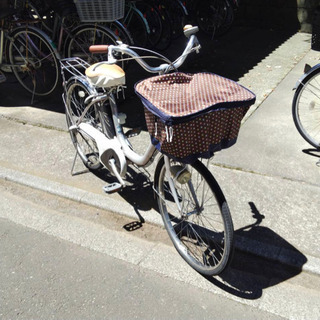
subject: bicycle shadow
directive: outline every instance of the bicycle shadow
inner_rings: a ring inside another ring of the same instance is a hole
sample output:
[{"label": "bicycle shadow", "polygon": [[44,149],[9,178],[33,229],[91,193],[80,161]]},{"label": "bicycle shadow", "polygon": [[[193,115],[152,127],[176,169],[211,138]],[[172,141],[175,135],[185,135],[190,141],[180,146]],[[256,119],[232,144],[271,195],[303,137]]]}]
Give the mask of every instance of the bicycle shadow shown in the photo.
[{"label": "bicycle shadow", "polygon": [[[253,300],[257,299],[261,297],[264,289],[274,286],[296,276],[301,273],[303,265],[307,262],[307,258],[298,250],[284,239],[269,228],[260,226],[265,216],[260,213],[253,202],[249,202],[253,218],[257,220],[252,224],[239,229],[235,231],[235,250],[234,255],[229,267],[221,274],[217,277],[204,277],[210,282],[221,289],[235,296],[246,299]],[[276,256],[284,250],[286,251],[295,262],[295,267],[291,267],[280,263],[275,260]],[[246,249],[240,246],[244,238],[246,243],[252,242],[256,244],[250,251],[254,251],[258,253],[257,255],[245,251]],[[277,251],[270,250],[272,248]]]},{"label": "bicycle shadow", "polygon": [[[301,273],[303,265],[307,262],[307,258],[296,248],[268,227],[261,226],[265,216],[260,213],[253,202],[249,202],[250,212],[255,221],[251,224],[238,229],[234,231],[235,241],[235,249],[233,257],[229,266],[223,273],[215,277],[205,277],[209,282],[230,294],[245,299],[252,300],[259,299],[262,295],[264,289],[274,286],[296,276]],[[153,183],[149,176],[144,172],[137,171],[129,167],[128,170],[128,179],[129,185],[118,193],[129,204],[133,207],[137,215],[137,220],[128,225],[128,231],[133,231],[142,227],[145,222],[144,213],[152,209],[159,212],[157,202],[152,187]],[[94,174],[108,183],[114,182],[115,178],[108,174],[107,170],[102,169],[94,173]],[[280,259],[288,259],[295,262],[295,267],[283,264],[277,260],[280,256]]]},{"label": "bicycle shadow", "polygon": [[310,148],[308,149],[303,149],[302,152],[310,156],[318,158],[318,162],[317,160],[316,165],[320,167],[320,149],[318,148]]},{"label": "bicycle shadow", "polygon": [[[234,231],[235,241],[235,248],[233,258],[228,266],[223,273],[215,277],[203,277],[209,282],[228,293],[243,299],[254,300],[259,299],[262,295],[264,289],[274,286],[296,276],[301,273],[303,265],[307,262],[307,258],[296,248],[268,227],[261,226],[265,216],[258,210],[253,202],[249,202],[250,212],[255,220],[253,223],[238,229]],[[133,207],[138,219],[123,227],[128,231],[134,231],[142,227],[145,222],[144,213],[152,209],[159,212],[157,203],[152,186],[154,185],[150,177],[144,172],[128,167],[128,186],[118,193],[129,204]],[[109,174],[107,170],[102,169],[92,173],[107,183],[111,183],[117,180]],[[278,259],[294,261],[295,267],[280,263]]]},{"label": "bicycle shadow", "polygon": [[[153,187],[153,183],[152,176],[148,176],[147,172],[136,169],[128,166],[127,171],[126,180],[127,186],[117,193],[126,201],[126,202],[132,206],[135,212],[140,223],[145,223],[145,219],[143,217],[144,212],[152,210],[158,211],[157,201],[154,195]],[[99,170],[90,172],[100,179],[108,184],[110,183],[117,182],[117,179],[109,173],[109,171],[105,169],[101,169]]]}]

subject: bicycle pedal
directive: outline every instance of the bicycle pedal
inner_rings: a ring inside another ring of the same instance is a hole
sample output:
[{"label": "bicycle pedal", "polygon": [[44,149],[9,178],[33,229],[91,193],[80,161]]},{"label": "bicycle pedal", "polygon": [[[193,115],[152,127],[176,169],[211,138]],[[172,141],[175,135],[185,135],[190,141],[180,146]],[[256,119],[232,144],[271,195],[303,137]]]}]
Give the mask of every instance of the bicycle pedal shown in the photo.
[{"label": "bicycle pedal", "polygon": [[125,134],[127,137],[128,138],[135,137],[133,136],[138,136],[141,132],[141,128],[134,128],[136,129],[131,129],[126,132]]},{"label": "bicycle pedal", "polygon": [[109,194],[120,191],[123,187],[124,186],[117,182],[116,182],[109,184],[103,187],[104,192],[108,193]]}]

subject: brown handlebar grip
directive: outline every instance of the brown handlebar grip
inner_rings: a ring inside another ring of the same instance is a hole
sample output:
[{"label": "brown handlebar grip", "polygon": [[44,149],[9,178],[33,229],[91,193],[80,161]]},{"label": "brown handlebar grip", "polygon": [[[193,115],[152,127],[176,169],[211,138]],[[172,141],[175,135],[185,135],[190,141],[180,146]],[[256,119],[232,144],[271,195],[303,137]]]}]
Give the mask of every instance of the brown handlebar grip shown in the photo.
[{"label": "brown handlebar grip", "polygon": [[108,45],[92,45],[89,47],[89,51],[92,53],[108,53]]}]

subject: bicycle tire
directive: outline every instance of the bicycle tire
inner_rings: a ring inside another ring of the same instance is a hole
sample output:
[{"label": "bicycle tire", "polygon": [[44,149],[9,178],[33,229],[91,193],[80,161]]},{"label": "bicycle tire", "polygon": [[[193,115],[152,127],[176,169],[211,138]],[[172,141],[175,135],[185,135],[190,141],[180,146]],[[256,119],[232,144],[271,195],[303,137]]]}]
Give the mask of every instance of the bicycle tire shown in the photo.
[{"label": "bicycle tire", "polygon": [[64,52],[64,57],[79,57],[84,60],[90,64],[101,61],[107,60],[107,54],[90,53],[88,48],[92,45],[109,44],[117,44],[118,37],[109,29],[101,25],[87,24],[82,24],[78,26],[71,31],[71,36],[67,37]]},{"label": "bicycle tire", "polygon": [[292,106],[292,113],[294,122],[297,129],[300,134],[309,144],[318,149],[320,149],[320,99],[319,101],[320,93],[320,67],[317,68],[304,78],[296,90],[294,96]]},{"label": "bicycle tire", "polygon": [[26,90],[35,95],[40,96],[48,95],[54,91],[60,78],[60,70],[57,57],[58,55],[54,48],[51,44],[50,40],[42,31],[35,27],[29,26],[21,26],[13,30],[8,37],[9,41],[8,50],[9,59],[13,73],[18,81]]},{"label": "bicycle tire", "polygon": [[226,33],[230,28],[233,22],[234,18],[234,11],[232,6],[228,0],[202,0],[198,2],[196,9],[196,13],[197,23],[201,31],[205,32],[204,33],[213,37],[217,37],[222,35]]},{"label": "bicycle tire", "polygon": [[134,41],[132,36],[128,29],[119,21],[117,20],[107,24],[108,26],[119,39],[124,43],[130,45],[128,46],[132,46],[134,45]]},{"label": "bicycle tire", "polygon": [[[66,82],[65,100],[66,116],[66,120],[72,142],[79,156],[86,167],[91,170],[99,170],[102,166],[99,160],[99,152],[96,143],[89,136],[82,132],[76,127],[76,123],[86,106],[85,99],[90,95],[96,95],[96,90],[84,79],[72,77]],[[101,131],[102,131],[101,119],[101,115],[94,105],[93,105],[84,118],[82,122],[88,123]],[[70,130],[74,126],[75,128]]]},{"label": "bicycle tire", "polygon": [[148,23],[140,11],[128,3],[126,3],[125,9],[125,13],[124,18],[119,21],[129,30],[129,31],[133,39],[133,40],[135,46],[143,47],[143,48],[147,46],[150,31]]},{"label": "bicycle tire", "polygon": [[167,49],[170,46],[172,38],[172,28],[168,11],[165,5],[164,5],[160,3],[157,5],[160,16],[162,27],[162,31],[161,36],[159,40],[155,46],[155,49],[162,51]]},{"label": "bicycle tire", "polygon": [[161,38],[163,29],[161,15],[158,8],[152,3],[151,3],[144,1],[138,1],[136,4],[137,9],[139,10],[147,21],[149,28],[150,31],[148,35],[148,46],[154,49],[159,42]]},{"label": "bicycle tire", "polygon": [[162,1],[161,2],[166,9],[168,13],[169,18],[172,31],[172,39],[175,39],[179,37],[183,34],[183,29],[186,24],[188,15],[187,9],[185,5],[179,0],[166,0]]},{"label": "bicycle tire", "polygon": [[[158,206],[166,229],[176,249],[186,262],[193,268],[200,273],[207,276],[219,275],[231,261],[233,250],[233,224],[230,212],[224,196],[217,182],[207,168],[198,160],[188,167],[194,191],[197,195],[200,203],[197,208],[196,202],[192,196],[191,188],[189,183],[180,184],[176,178],[174,182],[174,186],[179,198],[180,204],[182,208],[181,212],[174,202],[167,179],[164,158],[162,157],[157,165],[155,173],[155,189],[158,196]],[[171,160],[171,165],[176,165],[182,168],[183,164],[177,163]]]}]

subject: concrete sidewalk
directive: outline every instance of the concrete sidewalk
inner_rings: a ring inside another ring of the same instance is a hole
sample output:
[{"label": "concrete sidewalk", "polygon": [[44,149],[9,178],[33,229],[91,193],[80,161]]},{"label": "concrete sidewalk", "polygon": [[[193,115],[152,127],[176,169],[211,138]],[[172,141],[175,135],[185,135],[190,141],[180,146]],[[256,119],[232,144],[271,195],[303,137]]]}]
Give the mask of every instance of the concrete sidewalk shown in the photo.
[{"label": "concrete sidewalk", "polygon": [[[320,182],[320,168],[316,166],[320,153],[314,150],[300,137],[294,126],[291,113],[292,88],[301,74],[305,63],[313,65],[318,63],[318,53],[307,49],[307,35],[297,34],[239,81],[257,93],[257,104],[251,109],[242,126],[237,144],[231,148],[218,153],[211,161],[210,168],[223,190],[229,204],[234,222],[237,248],[272,261],[279,262],[300,271],[304,270],[313,275],[320,275],[320,240],[319,234]],[[138,171],[131,172],[132,180],[139,182],[114,195],[105,195],[101,189],[111,178],[106,174],[96,175],[87,172],[70,177],[70,171],[74,157],[74,151],[66,129],[64,115],[30,107],[0,107],[1,140],[0,145],[0,178],[16,182],[60,196],[122,214],[151,223],[162,224],[153,198],[151,185],[153,168],[149,168],[151,178]],[[146,133],[139,138],[139,143],[143,145],[149,140]],[[76,163],[75,171],[84,171],[79,159]],[[319,316],[318,308],[314,315]],[[319,294],[320,288],[314,288]],[[309,149],[310,153],[302,152]]]}]

